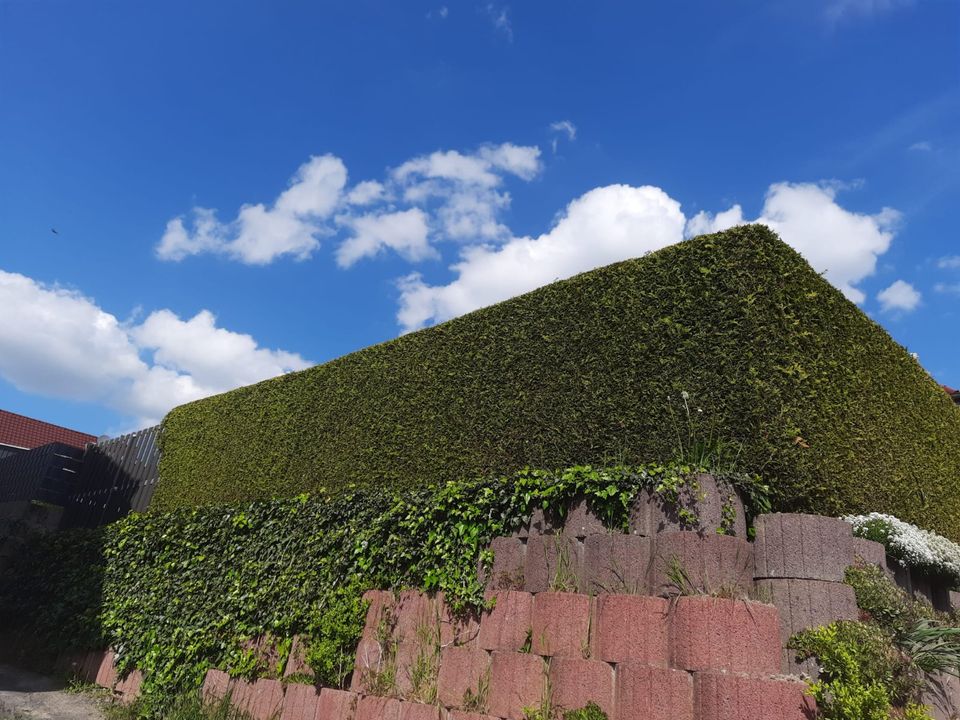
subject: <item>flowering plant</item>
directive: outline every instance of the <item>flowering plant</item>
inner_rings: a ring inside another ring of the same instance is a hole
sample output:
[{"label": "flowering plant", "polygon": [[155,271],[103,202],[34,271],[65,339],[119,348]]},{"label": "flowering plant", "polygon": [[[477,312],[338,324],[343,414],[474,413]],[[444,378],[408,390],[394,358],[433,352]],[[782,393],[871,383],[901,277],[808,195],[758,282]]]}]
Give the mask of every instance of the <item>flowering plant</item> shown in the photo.
[{"label": "flowering plant", "polygon": [[952,579],[955,585],[960,585],[960,546],[944,537],[901,520],[891,515],[874,512],[866,515],[852,515],[841,518],[853,526],[853,532],[855,536],[879,542],[885,546],[887,553],[903,566],[916,568],[932,574],[946,576]]}]

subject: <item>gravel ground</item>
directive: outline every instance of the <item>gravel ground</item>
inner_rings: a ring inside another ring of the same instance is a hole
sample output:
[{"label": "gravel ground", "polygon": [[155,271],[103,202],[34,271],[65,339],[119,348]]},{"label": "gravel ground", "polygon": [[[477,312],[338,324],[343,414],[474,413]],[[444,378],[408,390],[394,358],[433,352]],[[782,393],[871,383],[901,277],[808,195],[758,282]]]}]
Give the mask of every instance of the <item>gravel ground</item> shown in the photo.
[{"label": "gravel ground", "polygon": [[96,700],[84,694],[64,692],[64,683],[43,676],[17,669],[4,665],[0,665],[0,720],[104,720],[104,716],[98,707]]}]

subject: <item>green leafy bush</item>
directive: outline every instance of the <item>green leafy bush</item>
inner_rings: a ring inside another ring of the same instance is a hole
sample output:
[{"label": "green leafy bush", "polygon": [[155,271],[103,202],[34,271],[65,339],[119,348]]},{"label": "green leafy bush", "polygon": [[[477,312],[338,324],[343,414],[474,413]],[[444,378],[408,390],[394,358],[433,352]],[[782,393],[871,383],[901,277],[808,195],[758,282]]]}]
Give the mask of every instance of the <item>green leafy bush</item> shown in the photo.
[{"label": "green leafy bush", "polygon": [[933,620],[942,619],[930,605],[915,599],[898,586],[878,566],[868,563],[858,562],[845,570],[845,582],[853,588],[862,619],[874,622],[895,637],[903,636],[906,632],[924,620]]},{"label": "green leafy bush", "polygon": [[900,652],[883,629],[873,624],[847,621],[843,621],[799,633],[790,640],[789,647],[796,649],[800,658],[816,657],[821,669],[820,679],[811,685],[810,691],[817,703],[820,715],[826,720],[887,720],[893,717],[895,707],[901,714],[905,709],[918,718],[928,717],[916,703],[922,686],[916,669],[907,656]]},{"label": "green leafy bush", "polygon": [[740,469],[764,475],[775,486],[777,510],[803,510],[834,516],[878,508],[960,540],[960,411],[909,354],[768,229],[755,224],[693,239],[640,258],[597,269],[423,331],[413,333],[312,368],[176,408],[165,418],[156,509],[288,496],[323,488],[336,493],[365,483],[385,488],[416,487],[443,479],[510,473],[526,466],[557,468],[579,463],[642,462],[676,456],[677,434],[669,421],[672,401],[683,389],[692,393],[701,409],[718,419],[719,436],[736,447]]},{"label": "green leafy bush", "polygon": [[[307,637],[307,660],[323,683],[336,686],[348,677],[365,612],[361,598],[364,589],[409,587],[442,592],[455,608],[479,607],[485,600],[476,568],[493,560],[486,548],[493,537],[514,532],[538,508],[561,514],[574,498],[583,497],[611,529],[625,529],[629,509],[640,490],[651,489],[666,501],[677,498],[696,468],[654,465],[637,468],[571,468],[560,472],[524,471],[506,478],[456,482],[393,493],[367,487],[346,494],[306,496],[238,506],[217,505],[132,516],[96,531],[70,532],[37,538],[0,578],[0,628],[21,628],[49,649],[115,647],[121,670],[136,667],[144,672],[142,712],[156,713],[169,698],[198,688],[209,666],[249,676],[278,670],[259,666],[246,641],[267,634],[282,639],[298,635]],[[735,478],[738,482],[757,484],[753,478]]]},{"label": "green leafy bush", "polygon": [[563,714],[563,720],[608,720],[608,716],[595,702],[590,702],[584,707],[578,710],[568,711]]}]

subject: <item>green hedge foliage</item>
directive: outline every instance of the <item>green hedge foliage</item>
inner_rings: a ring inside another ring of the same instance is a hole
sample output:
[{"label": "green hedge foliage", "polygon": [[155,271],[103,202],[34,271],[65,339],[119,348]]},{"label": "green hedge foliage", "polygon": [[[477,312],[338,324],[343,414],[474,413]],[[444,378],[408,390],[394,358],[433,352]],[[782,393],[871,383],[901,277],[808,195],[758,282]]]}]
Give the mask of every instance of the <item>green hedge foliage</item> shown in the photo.
[{"label": "green hedge foliage", "polygon": [[735,448],[741,470],[759,473],[775,487],[775,509],[836,515],[877,510],[888,512],[960,541],[960,411],[908,353],[764,226],[752,225],[693,239],[640,258],[597,269],[508,301],[321,365],[174,409],[164,421],[159,484],[154,502],[158,509],[288,496],[324,488],[332,493],[365,483],[394,489],[461,477],[509,473],[525,466],[558,468],[580,463],[640,462],[678,456],[679,393],[690,393],[719,438]]},{"label": "green hedge foliage", "polygon": [[[300,635],[308,640],[307,660],[324,686],[336,686],[349,677],[364,617],[362,594],[367,588],[412,588],[442,592],[454,608],[466,611],[483,606],[484,589],[478,577],[478,566],[491,563],[490,540],[518,529],[536,507],[562,514],[574,498],[583,498],[612,530],[625,529],[629,510],[641,489],[653,490],[666,504],[677,501],[698,467],[652,465],[601,469],[574,467],[561,472],[525,471],[503,478],[465,481],[389,493],[370,487],[334,496],[314,495],[240,505],[218,505],[131,516],[93,531],[71,531],[35,538],[0,576],[0,632],[14,630],[30,635],[32,651],[115,648],[121,668],[140,668],[144,673],[142,715],[161,716],[170,699],[199,687],[209,666],[248,676],[271,672],[259,666],[243,642],[268,634],[282,641]],[[746,498],[762,498],[764,487],[755,477],[726,477]]]}]

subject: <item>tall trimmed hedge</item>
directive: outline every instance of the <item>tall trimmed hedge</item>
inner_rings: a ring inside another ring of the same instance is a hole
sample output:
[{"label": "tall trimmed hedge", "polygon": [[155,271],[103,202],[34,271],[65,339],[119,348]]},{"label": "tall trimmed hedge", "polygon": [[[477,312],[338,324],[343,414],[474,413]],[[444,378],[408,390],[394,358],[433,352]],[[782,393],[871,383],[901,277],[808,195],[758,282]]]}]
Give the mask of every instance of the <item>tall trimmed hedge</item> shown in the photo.
[{"label": "tall trimmed hedge", "polygon": [[334,492],[352,485],[416,486],[431,481],[512,472],[524,466],[559,467],[581,463],[638,462],[675,457],[685,447],[689,428],[680,395],[688,392],[701,440],[721,439],[735,448],[740,470],[759,473],[774,487],[776,508],[832,514],[881,510],[960,540],[960,412],[910,355],[766,227],[754,225],[696,238],[640,258],[594,270],[431,328],[311,368],[173,409],[164,422],[160,479],[154,503],[160,509],[291,495],[321,487]]}]

